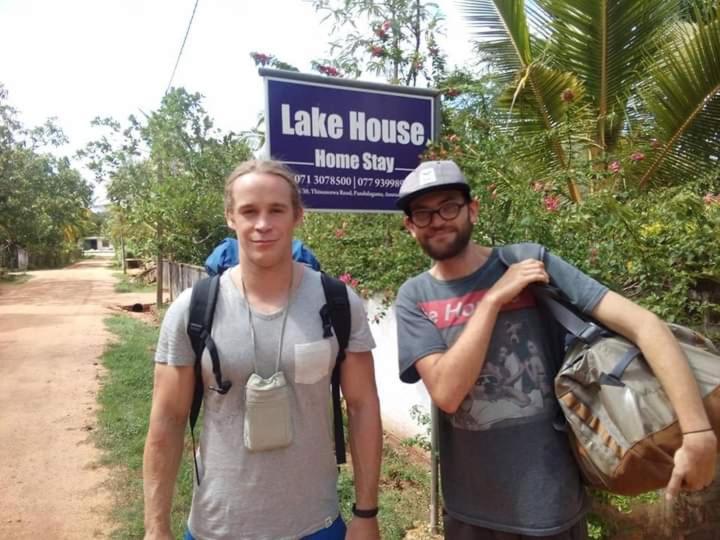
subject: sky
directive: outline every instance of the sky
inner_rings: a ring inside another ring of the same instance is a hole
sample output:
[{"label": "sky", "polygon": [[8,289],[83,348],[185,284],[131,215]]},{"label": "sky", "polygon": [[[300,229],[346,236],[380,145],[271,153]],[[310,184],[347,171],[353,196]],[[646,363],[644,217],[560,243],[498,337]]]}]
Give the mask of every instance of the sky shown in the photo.
[{"label": "sky", "polygon": [[[71,141],[61,152],[69,156],[95,137],[90,121],[97,116],[110,116],[124,123],[129,115],[156,110],[167,87],[196,0],[0,0],[0,81],[9,93],[8,103],[19,110],[20,121],[27,127],[42,124],[48,117],[54,117]],[[330,25],[321,23],[321,17],[307,0],[200,0],[173,84],[204,95],[204,108],[222,131],[244,131],[254,127],[264,107],[263,83],[249,54],[252,50],[268,53],[309,73],[311,59],[327,57]],[[466,27],[452,0],[439,0],[439,4],[446,17],[446,37],[443,44],[451,65],[461,65],[472,57]],[[96,202],[102,202],[102,189],[96,191]]]}]

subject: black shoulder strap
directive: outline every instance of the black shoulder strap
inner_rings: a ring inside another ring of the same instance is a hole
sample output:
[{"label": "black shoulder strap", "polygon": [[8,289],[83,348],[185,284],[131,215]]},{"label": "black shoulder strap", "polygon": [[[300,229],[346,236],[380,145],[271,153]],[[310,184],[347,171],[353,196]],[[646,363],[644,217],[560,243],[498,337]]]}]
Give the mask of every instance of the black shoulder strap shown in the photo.
[{"label": "black shoulder strap", "polygon": [[329,276],[323,272],[320,276],[325,296],[326,304],[320,309],[320,315],[323,327],[323,337],[328,338],[335,334],[339,345],[338,353],[332,375],[331,384],[334,424],[334,430],[336,461],[338,465],[346,462],[346,454],[340,395],[340,368],[345,356],[351,329],[351,318],[348,294],[345,283]]},{"label": "black shoulder strap", "polygon": [[197,482],[200,483],[195,450],[194,428],[198,418],[203,399],[203,386],[201,363],[203,351],[207,348],[212,357],[213,369],[219,384],[222,388],[222,378],[218,355],[214,342],[211,337],[211,331],[218,294],[219,286],[219,274],[209,277],[203,278],[194,284],[191,296],[187,332],[190,339],[195,356],[194,370],[195,374],[195,381],[192,404],[190,409],[189,422],[193,447],[193,453]]}]

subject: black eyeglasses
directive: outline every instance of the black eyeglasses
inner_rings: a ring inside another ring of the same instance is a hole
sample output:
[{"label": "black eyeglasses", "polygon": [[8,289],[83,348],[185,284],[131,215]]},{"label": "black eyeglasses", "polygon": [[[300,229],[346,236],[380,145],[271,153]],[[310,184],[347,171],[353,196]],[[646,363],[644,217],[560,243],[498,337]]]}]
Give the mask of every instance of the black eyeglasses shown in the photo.
[{"label": "black eyeglasses", "polygon": [[411,210],[409,217],[410,221],[416,226],[420,228],[427,227],[432,221],[434,214],[438,214],[443,220],[448,221],[454,219],[459,215],[460,211],[468,202],[449,201],[435,209],[425,209]]}]

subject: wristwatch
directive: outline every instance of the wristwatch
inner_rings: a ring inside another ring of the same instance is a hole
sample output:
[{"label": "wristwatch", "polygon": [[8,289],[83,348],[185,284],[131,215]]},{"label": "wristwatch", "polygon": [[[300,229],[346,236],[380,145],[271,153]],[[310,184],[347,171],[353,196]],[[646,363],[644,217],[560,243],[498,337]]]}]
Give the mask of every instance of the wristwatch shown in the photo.
[{"label": "wristwatch", "polygon": [[354,503],[352,506],[352,512],[354,516],[361,518],[373,518],[377,516],[378,512],[378,507],[373,508],[369,509],[358,509]]}]

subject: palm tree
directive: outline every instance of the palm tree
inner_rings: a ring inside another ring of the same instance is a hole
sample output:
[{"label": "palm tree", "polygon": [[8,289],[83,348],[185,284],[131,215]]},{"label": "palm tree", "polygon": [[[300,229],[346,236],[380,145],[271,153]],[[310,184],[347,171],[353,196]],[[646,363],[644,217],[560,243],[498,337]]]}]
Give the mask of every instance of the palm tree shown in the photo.
[{"label": "palm tree", "polygon": [[720,11],[712,0],[689,0],[683,3],[669,0],[461,0],[461,6],[475,34],[479,52],[494,65],[506,89],[499,102],[506,117],[506,128],[514,133],[520,155],[535,166],[540,175],[566,170],[568,198],[579,203],[583,190],[572,173],[575,163],[587,163],[596,170],[606,170],[611,159],[627,154],[635,163],[628,175],[640,187],[658,183],[676,183],[705,174],[720,167]]}]

